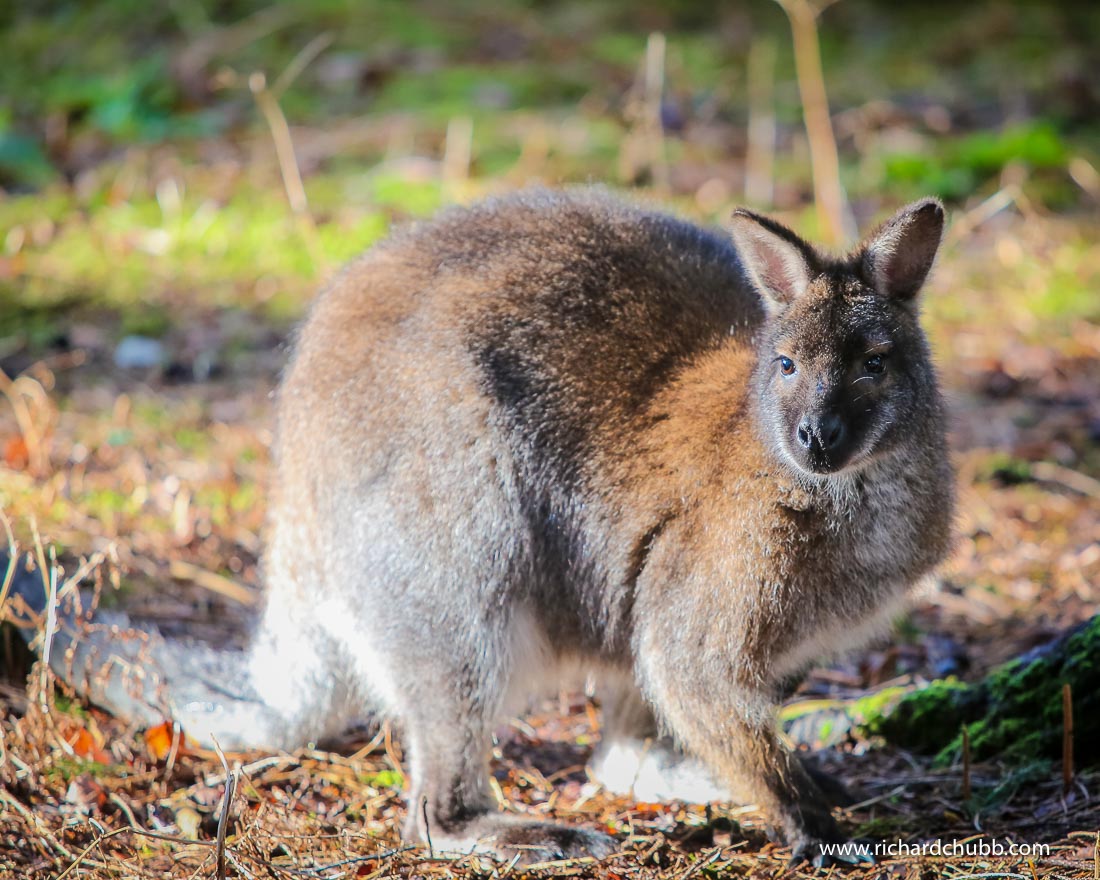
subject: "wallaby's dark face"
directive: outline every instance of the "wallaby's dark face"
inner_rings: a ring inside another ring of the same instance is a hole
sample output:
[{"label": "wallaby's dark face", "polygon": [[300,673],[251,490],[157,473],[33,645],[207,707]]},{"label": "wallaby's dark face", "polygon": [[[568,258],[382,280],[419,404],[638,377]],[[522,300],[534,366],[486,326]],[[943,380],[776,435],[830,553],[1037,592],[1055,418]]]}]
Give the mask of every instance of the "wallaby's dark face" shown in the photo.
[{"label": "wallaby's dark face", "polygon": [[926,344],[917,319],[916,295],[933,262],[943,229],[943,211],[939,203],[928,199],[904,209],[843,260],[824,257],[784,227],[750,212],[740,211],[734,217],[734,237],[747,270],[764,299],[770,318],[761,337],[755,383],[762,428],[780,457],[806,473],[823,475],[860,467],[893,445],[907,428],[901,421],[919,416],[933,399],[934,380]]}]

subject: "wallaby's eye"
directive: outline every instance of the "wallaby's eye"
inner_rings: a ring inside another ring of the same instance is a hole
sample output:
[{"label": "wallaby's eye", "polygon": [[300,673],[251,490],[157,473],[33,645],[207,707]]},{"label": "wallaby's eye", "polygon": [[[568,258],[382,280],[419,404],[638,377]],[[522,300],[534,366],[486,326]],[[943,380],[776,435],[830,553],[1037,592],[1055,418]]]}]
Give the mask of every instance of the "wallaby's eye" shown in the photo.
[{"label": "wallaby's eye", "polygon": [[795,371],[795,365],[792,359],[782,355],[779,359],[780,367],[782,374],[787,376],[792,375]]},{"label": "wallaby's eye", "polygon": [[872,355],[865,359],[864,364],[865,369],[868,373],[877,374],[881,374],[885,369],[886,363],[884,355]]}]

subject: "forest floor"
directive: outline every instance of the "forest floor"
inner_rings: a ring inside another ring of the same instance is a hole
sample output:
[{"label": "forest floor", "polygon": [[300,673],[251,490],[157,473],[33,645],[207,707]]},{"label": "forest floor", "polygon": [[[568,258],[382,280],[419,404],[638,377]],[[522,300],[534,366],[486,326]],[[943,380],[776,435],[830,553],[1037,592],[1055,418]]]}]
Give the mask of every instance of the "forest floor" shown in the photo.
[{"label": "forest floor", "polygon": [[[327,274],[391,227],[456,202],[533,183],[605,181],[701,221],[718,223],[744,192],[744,93],[749,52],[772,46],[777,133],[772,210],[811,238],[816,230],[784,23],[777,8],[710,21],[634,20],[616,4],[561,4],[546,21],[512,3],[490,29],[476,13],[416,17],[388,7],[384,27],[332,4],[302,26],[304,2],[267,11],[245,1],[231,5],[245,25],[153,21],[117,2],[66,19],[28,16],[4,35],[13,56],[34,71],[41,40],[69,47],[88,63],[83,83],[59,67],[41,70],[42,95],[0,128],[0,396],[0,507],[24,550],[38,537],[69,574],[86,558],[102,558],[103,599],[167,633],[239,645],[256,598],[274,391],[292,327]],[[888,640],[811,672],[792,700],[850,697],[953,675],[968,681],[1098,612],[1100,599],[1100,175],[1095,121],[1097,15],[1024,4],[1019,21],[997,4],[977,4],[951,28],[844,2],[823,18],[823,46],[847,187],[862,227],[924,191],[947,199],[952,223],[923,308],[950,405],[960,498],[956,552]],[[582,694],[562,694],[498,731],[492,771],[504,809],[603,827],[620,836],[624,852],[607,860],[515,869],[470,857],[451,862],[398,836],[405,814],[400,731],[357,729],[324,751],[227,756],[243,765],[223,850],[215,842],[227,775],[217,754],[174,745],[166,731],[136,732],[32,675],[9,627],[0,635],[0,877],[211,876],[219,851],[239,877],[521,876],[665,877],[802,876],[750,808],[640,803],[610,796],[588,781],[582,768],[599,734],[599,704]],[[1067,790],[1058,764],[939,766],[930,758],[858,739],[821,753],[821,762],[854,790],[860,803],[837,814],[853,837],[905,844],[968,841],[972,853],[889,856],[847,872],[851,877],[1099,877],[1100,771],[1080,767]],[[639,69],[650,27],[668,30],[661,139],[641,122]],[[250,71],[302,71],[278,96],[297,154],[289,164],[272,143],[280,127],[246,86]],[[109,64],[111,40],[156,46],[119,81]],[[991,842],[1048,846],[1032,857],[974,852]],[[81,31],[103,33],[102,53],[71,44]],[[1032,40],[1069,47],[1056,59],[1035,53]],[[984,62],[963,51],[985,40]]]}]

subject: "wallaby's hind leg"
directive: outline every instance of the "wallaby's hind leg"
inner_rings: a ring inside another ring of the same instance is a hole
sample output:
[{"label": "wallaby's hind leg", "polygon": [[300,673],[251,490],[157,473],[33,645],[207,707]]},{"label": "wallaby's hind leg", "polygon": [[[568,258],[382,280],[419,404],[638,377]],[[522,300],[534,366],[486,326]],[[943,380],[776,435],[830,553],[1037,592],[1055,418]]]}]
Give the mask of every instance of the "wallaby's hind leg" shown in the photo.
[{"label": "wallaby's hind leg", "polygon": [[705,803],[732,800],[728,789],[717,782],[714,775],[702,762],[684,753],[670,737],[661,735],[655,716],[632,680],[625,676],[609,680],[599,691],[602,713],[601,741],[592,758],[589,767],[592,776],[610,791],[649,802],[679,800],[691,803]]},{"label": "wallaby's hind leg", "polygon": [[403,689],[406,701],[402,717],[409,756],[410,779],[406,836],[430,843],[438,852],[487,852],[507,861],[519,854],[521,863],[585,856],[604,857],[619,848],[611,837],[591,830],[500,813],[490,793],[488,759],[492,731],[506,708],[503,702],[512,672],[510,645],[492,644],[485,624],[468,629],[482,638],[463,647],[455,643],[431,657],[401,665],[418,672],[418,683]]}]

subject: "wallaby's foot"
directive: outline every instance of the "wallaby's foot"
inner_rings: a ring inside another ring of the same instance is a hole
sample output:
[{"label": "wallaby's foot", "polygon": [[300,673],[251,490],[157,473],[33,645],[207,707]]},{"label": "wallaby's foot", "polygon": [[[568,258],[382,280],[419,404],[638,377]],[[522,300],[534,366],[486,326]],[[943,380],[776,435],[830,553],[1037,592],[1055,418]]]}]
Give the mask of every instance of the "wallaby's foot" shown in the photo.
[{"label": "wallaby's foot", "polygon": [[842,833],[824,802],[818,797],[804,797],[796,812],[787,814],[783,823],[784,834],[792,850],[791,865],[808,863],[818,868],[873,863],[874,859],[870,849],[858,841],[851,841]]},{"label": "wallaby's foot", "polygon": [[[492,812],[468,820],[458,827],[447,830],[437,828],[430,831],[432,846],[438,851],[448,853],[482,853],[509,863],[518,856],[517,864],[528,865],[542,862],[586,857],[603,858],[619,850],[618,842],[609,835],[582,827],[575,827],[549,822],[530,821]],[[426,836],[421,829],[418,836],[427,843]]]},{"label": "wallaby's foot", "polygon": [[606,834],[585,828],[573,827],[547,822],[507,822],[494,834],[485,840],[495,854],[509,862],[519,854],[519,864],[526,865],[546,861],[592,857],[599,859],[618,851],[619,847],[615,839]]},{"label": "wallaby's foot", "polygon": [[675,800],[699,804],[715,802],[728,802],[734,799],[726,787],[717,782],[712,772],[696,759],[686,755],[667,738],[645,739],[617,739],[602,743],[589,762],[589,770],[593,778],[614,794],[629,796],[643,802],[655,802]]}]

